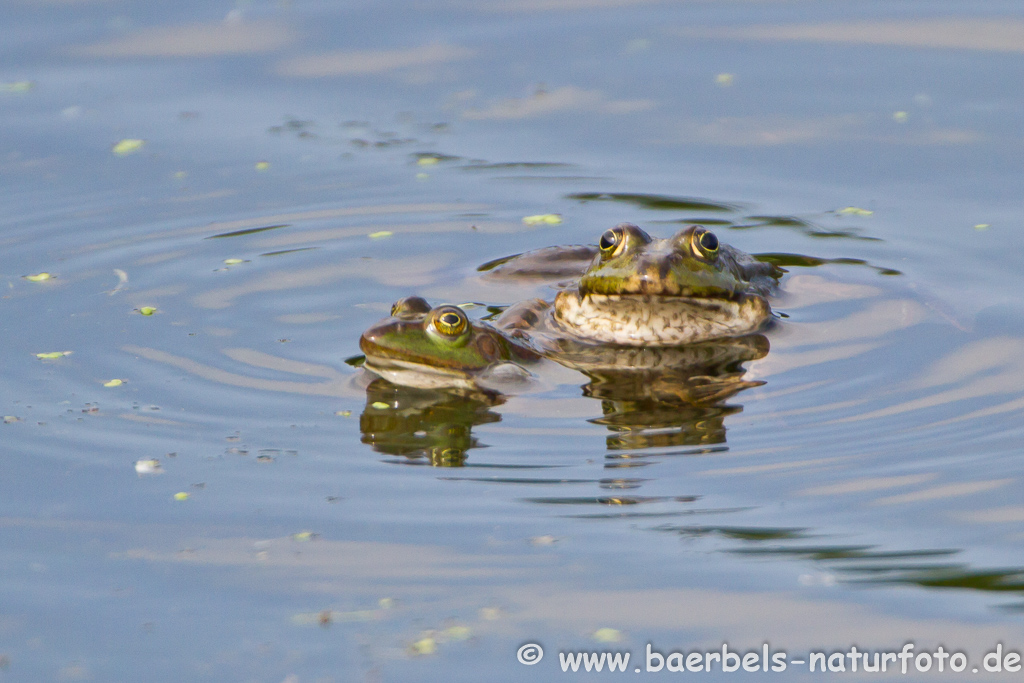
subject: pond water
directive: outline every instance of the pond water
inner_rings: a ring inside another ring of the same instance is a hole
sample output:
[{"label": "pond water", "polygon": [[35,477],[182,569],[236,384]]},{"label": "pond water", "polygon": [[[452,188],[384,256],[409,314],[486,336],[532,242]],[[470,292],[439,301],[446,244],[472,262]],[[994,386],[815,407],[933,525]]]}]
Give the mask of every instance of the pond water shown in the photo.
[{"label": "pond water", "polygon": [[[619,0],[173,3],[19,0],[0,6],[0,189],[0,274],[0,369],[0,669],[8,680],[414,681],[541,680],[563,677],[558,652],[628,651],[641,668],[648,642],[657,651],[786,651],[791,660],[858,649],[964,652],[975,669],[989,651],[1024,647],[1024,500],[1020,494],[1024,393],[1024,175],[1024,16],[1019,3],[638,2]],[[743,367],[752,386],[708,406],[615,392],[571,369],[548,368],[516,394],[492,400],[398,390],[349,365],[361,333],[403,295],[498,306],[554,292],[547,283],[498,281],[475,270],[484,261],[552,244],[594,244],[604,229],[625,220],[661,237],[699,221],[742,251],[792,255],[773,307],[781,317]],[[542,662],[524,667],[515,656],[526,642],[544,646]],[[524,224],[523,217],[558,213],[561,223]],[[806,665],[790,665],[786,678],[810,678]]]}]

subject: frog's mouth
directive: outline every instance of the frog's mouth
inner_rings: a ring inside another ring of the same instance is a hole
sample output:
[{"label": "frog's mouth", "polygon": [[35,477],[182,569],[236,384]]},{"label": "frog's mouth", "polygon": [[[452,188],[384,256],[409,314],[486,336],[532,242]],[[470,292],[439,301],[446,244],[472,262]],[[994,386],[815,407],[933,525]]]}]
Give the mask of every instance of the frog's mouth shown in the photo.
[{"label": "frog's mouth", "polygon": [[395,384],[425,389],[454,388],[473,388],[475,383],[469,373],[445,367],[439,367],[400,359],[376,357],[367,353],[363,368]]},{"label": "frog's mouth", "polygon": [[645,345],[668,346],[741,335],[757,331],[772,316],[770,307],[765,297],[746,293],[725,297],[670,296],[646,294],[582,294],[577,290],[564,290],[556,296],[554,317],[560,326],[576,335],[600,342],[634,346]]}]

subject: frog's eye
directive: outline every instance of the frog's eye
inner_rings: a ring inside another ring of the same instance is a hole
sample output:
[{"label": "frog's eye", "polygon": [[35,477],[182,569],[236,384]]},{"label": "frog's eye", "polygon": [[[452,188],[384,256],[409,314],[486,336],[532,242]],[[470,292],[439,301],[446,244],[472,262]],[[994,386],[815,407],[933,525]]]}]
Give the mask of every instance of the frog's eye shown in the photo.
[{"label": "frog's eye", "polygon": [[716,235],[710,231],[700,228],[694,230],[691,237],[691,247],[697,257],[708,258],[713,258],[717,253],[719,249],[719,241]]},{"label": "frog's eye", "polygon": [[423,298],[416,296],[410,296],[398,300],[392,305],[390,315],[393,317],[416,317],[417,314],[424,314],[430,312],[430,306]]},{"label": "frog's eye", "polygon": [[459,308],[452,306],[446,306],[436,310],[433,315],[431,324],[437,332],[446,337],[457,337],[464,333],[468,327],[468,319],[465,313]]},{"label": "frog's eye", "polygon": [[622,242],[624,237],[622,230],[618,228],[613,228],[606,231],[601,237],[599,243],[599,247],[603,255],[611,255]]}]

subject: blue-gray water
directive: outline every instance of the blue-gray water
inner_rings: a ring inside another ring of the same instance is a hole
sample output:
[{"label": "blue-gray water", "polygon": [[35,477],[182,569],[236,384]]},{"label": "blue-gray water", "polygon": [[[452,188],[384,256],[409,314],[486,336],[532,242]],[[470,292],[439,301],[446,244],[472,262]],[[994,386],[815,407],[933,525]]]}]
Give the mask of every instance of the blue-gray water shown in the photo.
[{"label": "blue-gray water", "polygon": [[[1024,501],[1019,493],[1024,379],[1022,112],[1024,17],[1019,3],[636,2],[561,0],[405,3],[179,3],[13,1],[0,8],[0,274],[0,415],[0,676],[12,680],[284,681],[545,680],[561,677],[558,651],[630,650],[638,667],[647,642],[662,651],[771,648],[792,653],[945,648],[966,651],[974,668],[990,649],[1024,647]],[[770,354],[747,364],[749,379],[764,380],[712,416],[663,415],[658,429],[618,429],[579,374],[564,370],[499,405],[434,405],[373,394],[344,359],[358,353],[358,335],[402,295],[502,305],[551,290],[495,284],[474,272],[486,260],[550,244],[593,243],[607,226],[630,220],[661,237],[702,218],[739,249],[865,261],[791,268],[773,307],[787,317],[769,331]],[[405,423],[404,439],[474,438],[462,468],[441,468],[364,436],[380,415]],[[526,642],[543,644],[546,658],[529,668],[515,654]],[[717,207],[657,206],[647,195],[694,199]],[[524,216],[560,213],[562,224],[524,225]],[[154,459],[161,473],[137,474],[136,462]]]}]

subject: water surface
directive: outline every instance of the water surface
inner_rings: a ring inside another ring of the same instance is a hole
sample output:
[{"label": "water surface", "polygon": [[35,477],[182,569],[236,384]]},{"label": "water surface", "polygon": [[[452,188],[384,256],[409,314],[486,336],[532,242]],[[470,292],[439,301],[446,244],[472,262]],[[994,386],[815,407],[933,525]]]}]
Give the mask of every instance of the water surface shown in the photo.
[{"label": "water surface", "polygon": [[[1020,650],[1024,505],[1018,492],[1024,364],[1021,288],[1021,82],[1024,22],[1017,3],[859,3],[826,9],[811,3],[492,2],[472,3],[187,3],[157,7],[135,2],[11,3],[0,10],[0,144],[2,315],[0,530],[0,659],[10,680],[455,680],[556,678],[558,650],[720,649],[815,650],[960,648],[977,664],[998,643]],[[745,363],[745,380],[761,382],[711,406],[621,398],[575,371],[550,369],[522,393],[494,401],[402,392],[369,380],[343,360],[358,353],[357,337],[403,295],[498,306],[553,291],[542,283],[500,284],[475,271],[480,263],[535,247],[594,243],[604,229],[624,220],[663,237],[696,220],[744,251],[775,255],[789,270],[773,308],[784,317],[765,334],[771,351]],[[515,651],[524,642],[542,643],[548,655],[534,668],[517,664]],[[523,216],[560,213],[562,224],[525,225]],[[139,475],[135,463],[154,459],[161,472]]]}]

